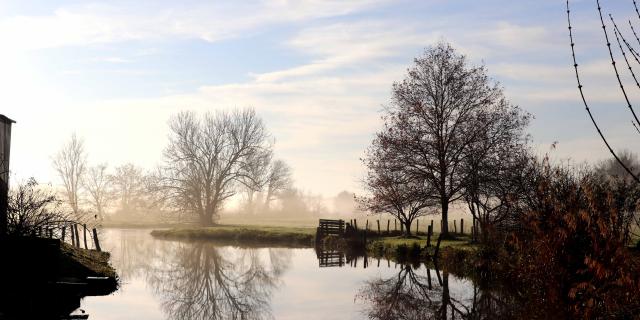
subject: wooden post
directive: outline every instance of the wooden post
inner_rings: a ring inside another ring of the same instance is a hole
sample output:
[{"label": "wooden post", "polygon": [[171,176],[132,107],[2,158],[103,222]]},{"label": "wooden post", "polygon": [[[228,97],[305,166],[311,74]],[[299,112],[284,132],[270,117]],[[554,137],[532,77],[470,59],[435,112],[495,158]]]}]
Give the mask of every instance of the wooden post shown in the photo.
[{"label": "wooden post", "polygon": [[390,221],[388,218],[387,225],[387,234],[389,234],[390,230]]},{"label": "wooden post", "polygon": [[358,228],[357,225],[357,221],[355,218],[353,221],[354,225],[354,228],[357,232]]},{"label": "wooden post", "polygon": [[418,236],[419,232],[419,219],[417,219],[416,222],[417,226],[416,224],[416,236]]},{"label": "wooden post", "polygon": [[88,249],[87,240],[87,229],[86,224],[83,224],[84,243],[85,250],[86,249]]},{"label": "wooden post", "polygon": [[368,231],[368,219],[366,220],[365,231]]},{"label": "wooden post", "polygon": [[78,226],[77,224],[74,224],[74,229],[76,241],[75,240],[76,246],[76,247],[80,248],[80,240]]},{"label": "wooden post", "polygon": [[464,234],[464,219],[461,218],[460,229],[460,233],[463,234]]},{"label": "wooden post", "polygon": [[431,239],[433,232],[433,228],[432,226],[428,226],[427,235],[427,247],[430,247],[431,245]]},{"label": "wooden post", "polygon": [[66,232],[66,226],[63,226],[61,232],[61,241],[64,242],[65,242]]},{"label": "wooden post", "polygon": [[397,231],[397,220],[394,219],[394,231]]},{"label": "wooden post", "polygon": [[96,228],[93,228],[93,236],[95,244],[95,246],[96,250],[100,252],[101,250],[100,243],[99,245],[99,240]]},{"label": "wooden post", "polygon": [[454,233],[457,233],[457,221],[455,220],[453,221],[454,225]]},{"label": "wooden post", "polygon": [[438,259],[438,255],[442,238],[443,233],[441,232],[439,235],[436,246],[433,259],[434,259],[434,261]]},{"label": "wooden post", "polygon": [[401,233],[404,233],[404,224],[400,223],[400,229]]},{"label": "wooden post", "polygon": [[71,225],[69,229],[70,229],[71,242],[72,246],[76,247],[75,246],[75,237],[73,225]]},{"label": "wooden post", "polygon": [[377,222],[378,235],[380,235],[380,221],[378,220],[376,220]]}]

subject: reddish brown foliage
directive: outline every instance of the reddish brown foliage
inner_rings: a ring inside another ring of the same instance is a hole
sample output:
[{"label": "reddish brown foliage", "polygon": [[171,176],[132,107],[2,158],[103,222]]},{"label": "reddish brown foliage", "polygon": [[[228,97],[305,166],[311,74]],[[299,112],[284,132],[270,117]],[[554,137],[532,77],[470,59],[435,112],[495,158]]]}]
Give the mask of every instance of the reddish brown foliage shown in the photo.
[{"label": "reddish brown foliage", "polygon": [[551,303],[560,306],[567,315],[576,318],[637,318],[640,302],[640,267],[638,260],[626,246],[624,234],[620,232],[622,209],[610,190],[608,182],[592,177],[574,178],[563,172],[555,172],[542,179],[536,194],[537,206],[522,218],[523,230],[513,233],[508,250],[513,252],[510,256],[510,275],[521,288],[526,288],[526,296],[542,307]]}]

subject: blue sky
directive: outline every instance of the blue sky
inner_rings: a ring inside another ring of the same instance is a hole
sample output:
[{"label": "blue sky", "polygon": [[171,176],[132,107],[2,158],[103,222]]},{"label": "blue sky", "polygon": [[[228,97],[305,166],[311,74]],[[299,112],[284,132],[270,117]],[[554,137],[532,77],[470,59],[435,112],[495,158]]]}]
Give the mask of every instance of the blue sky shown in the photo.
[{"label": "blue sky", "polygon": [[[129,161],[150,169],[159,163],[167,134],[166,122],[170,115],[185,109],[200,111],[252,106],[263,116],[275,138],[277,155],[291,164],[298,187],[330,197],[344,189],[358,191],[363,170],[359,160],[379,125],[382,106],[388,102],[392,82],[401,80],[414,57],[439,40],[449,41],[475,64],[485,63],[491,76],[503,85],[510,100],[536,116],[529,131],[540,153],[546,152],[554,141],[559,141],[554,157],[594,162],[607,156],[580,103],[571,67],[564,1],[548,0],[514,1],[439,0],[403,1],[370,0],[340,1],[298,0],[228,1],[3,1],[0,5],[0,87],[0,112],[15,119],[12,171],[17,179],[34,176],[43,182],[58,183],[51,169],[50,158],[73,131],[85,138],[90,162],[106,161],[115,166]],[[595,1],[573,1],[577,47],[588,99],[612,143],[618,148],[638,149],[637,140],[611,70],[598,22]],[[629,18],[640,24],[630,1],[602,1],[604,7],[623,23]],[[633,100],[638,101],[640,90],[631,87]]]}]

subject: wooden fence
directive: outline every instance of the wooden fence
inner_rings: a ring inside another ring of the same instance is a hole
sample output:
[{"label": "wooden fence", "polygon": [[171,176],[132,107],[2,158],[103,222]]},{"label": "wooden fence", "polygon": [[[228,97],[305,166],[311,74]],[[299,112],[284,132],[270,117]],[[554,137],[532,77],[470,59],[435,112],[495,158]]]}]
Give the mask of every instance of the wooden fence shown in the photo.
[{"label": "wooden fence", "polygon": [[40,227],[33,231],[32,236],[40,237],[43,238],[58,239],[62,242],[66,242],[77,248],[91,249],[101,251],[101,248],[99,240],[98,232],[96,228],[88,228],[86,224],[82,224],[70,222],[59,225],[61,226],[51,228],[44,228]]}]

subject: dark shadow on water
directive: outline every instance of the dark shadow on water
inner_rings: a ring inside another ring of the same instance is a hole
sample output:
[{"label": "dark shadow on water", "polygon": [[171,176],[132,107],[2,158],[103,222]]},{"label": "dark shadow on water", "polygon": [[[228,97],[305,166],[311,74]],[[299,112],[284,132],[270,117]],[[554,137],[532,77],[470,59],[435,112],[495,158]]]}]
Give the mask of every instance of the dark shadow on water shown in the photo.
[{"label": "dark shadow on water", "polygon": [[89,316],[78,310],[81,299],[88,296],[98,296],[107,295],[115,291],[118,285],[115,278],[95,277],[82,272],[69,271],[68,264],[60,254],[59,242],[43,239],[13,239],[0,244],[0,251],[2,255],[2,263],[0,263],[0,319],[4,320],[23,319],[82,319]]}]

